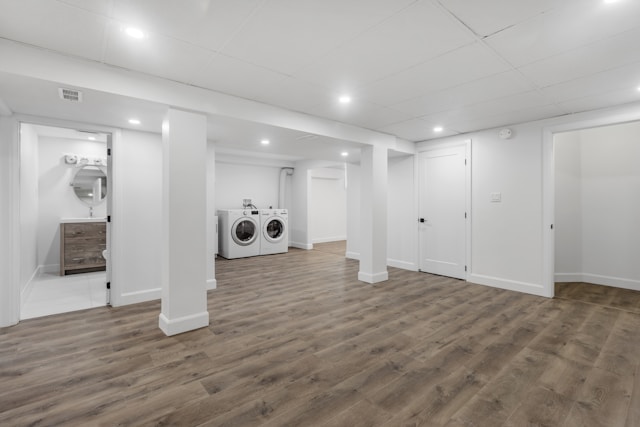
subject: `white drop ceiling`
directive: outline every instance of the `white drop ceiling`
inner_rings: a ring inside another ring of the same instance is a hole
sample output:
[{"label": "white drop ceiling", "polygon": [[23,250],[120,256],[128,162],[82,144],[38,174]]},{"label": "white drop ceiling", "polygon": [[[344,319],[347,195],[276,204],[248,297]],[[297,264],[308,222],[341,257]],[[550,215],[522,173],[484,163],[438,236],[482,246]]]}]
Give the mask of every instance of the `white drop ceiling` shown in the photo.
[{"label": "white drop ceiling", "polygon": [[[385,133],[413,142],[640,101],[640,2],[636,0],[534,0],[189,0],[0,0],[0,38],[53,51],[73,58],[117,67]],[[64,105],[58,97],[55,83],[0,73],[0,110],[123,127],[130,111],[143,119],[143,129],[159,132],[161,117],[167,107],[124,97],[88,91],[81,106]],[[336,158],[342,142],[323,138],[305,138],[302,132],[211,117],[208,136],[226,150],[263,150],[254,136],[272,132],[271,152],[294,158]],[[133,40],[122,31],[128,26],[140,27],[147,35],[143,40]],[[347,106],[337,103],[338,95],[349,93],[354,100]],[[345,147],[357,151],[357,144],[343,143]],[[445,128],[436,135],[434,126]]]}]

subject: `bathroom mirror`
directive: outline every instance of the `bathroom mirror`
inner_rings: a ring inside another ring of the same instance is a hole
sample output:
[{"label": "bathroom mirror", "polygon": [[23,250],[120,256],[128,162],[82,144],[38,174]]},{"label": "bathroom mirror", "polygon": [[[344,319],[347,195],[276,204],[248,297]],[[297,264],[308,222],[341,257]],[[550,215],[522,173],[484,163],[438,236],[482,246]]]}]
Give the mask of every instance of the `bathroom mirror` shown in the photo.
[{"label": "bathroom mirror", "polygon": [[98,205],[105,199],[107,192],[107,179],[105,171],[101,167],[89,165],[85,165],[77,171],[71,184],[75,194],[79,199],[81,201],[91,207]]}]

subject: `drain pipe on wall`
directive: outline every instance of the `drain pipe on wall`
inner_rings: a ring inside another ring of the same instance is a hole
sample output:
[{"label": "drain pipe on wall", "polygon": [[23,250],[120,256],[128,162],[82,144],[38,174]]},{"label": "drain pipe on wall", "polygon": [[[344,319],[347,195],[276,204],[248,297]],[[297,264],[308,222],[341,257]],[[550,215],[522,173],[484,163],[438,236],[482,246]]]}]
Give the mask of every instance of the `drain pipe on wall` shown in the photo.
[{"label": "drain pipe on wall", "polygon": [[285,196],[286,182],[286,176],[293,176],[294,168],[281,168],[280,174],[279,185],[278,208],[283,209],[284,207]]}]

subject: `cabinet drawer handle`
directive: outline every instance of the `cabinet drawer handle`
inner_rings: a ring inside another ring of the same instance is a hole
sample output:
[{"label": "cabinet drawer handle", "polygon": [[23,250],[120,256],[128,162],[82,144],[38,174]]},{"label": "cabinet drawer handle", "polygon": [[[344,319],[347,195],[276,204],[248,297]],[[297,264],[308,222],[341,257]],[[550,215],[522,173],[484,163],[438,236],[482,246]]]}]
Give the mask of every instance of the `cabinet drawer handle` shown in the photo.
[{"label": "cabinet drawer handle", "polygon": [[78,258],[73,258],[72,261],[80,261],[85,259],[82,257]]}]

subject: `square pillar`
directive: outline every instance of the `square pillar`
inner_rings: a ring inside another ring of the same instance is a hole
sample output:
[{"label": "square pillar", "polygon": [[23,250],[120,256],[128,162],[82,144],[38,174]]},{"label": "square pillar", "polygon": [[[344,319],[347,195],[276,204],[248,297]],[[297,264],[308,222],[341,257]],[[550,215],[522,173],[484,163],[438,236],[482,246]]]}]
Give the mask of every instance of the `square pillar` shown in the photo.
[{"label": "square pillar", "polygon": [[161,312],[159,319],[159,326],[165,334],[169,336],[208,326],[209,322],[206,287],[207,279],[207,193],[207,159],[206,116],[169,108],[163,127],[163,180],[161,266],[162,277]]},{"label": "square pillar", "polygon": [[374,283],[388,280],[387,263],[387,198],[388,176],[387,148],[378,146],[367,146],[361,150],[361,207],[360,216],[361,222],[360,227],[360,257],[358,279],[363,282]]}]

